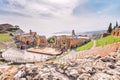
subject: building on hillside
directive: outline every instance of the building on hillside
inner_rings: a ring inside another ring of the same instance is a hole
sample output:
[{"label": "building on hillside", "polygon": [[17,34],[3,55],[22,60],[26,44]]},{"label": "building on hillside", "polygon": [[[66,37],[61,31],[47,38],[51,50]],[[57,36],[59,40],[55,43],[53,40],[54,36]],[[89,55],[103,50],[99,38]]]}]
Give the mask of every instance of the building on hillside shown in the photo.
[{"label": "building on hillside", "polygon": [[116,28],[113,30],[112,31],[111,35],[116,36],[120,36],[120,28],[116,27],[118,28]]},{"label": "building on hillside", "polygon": [[101,38],[106,37],[111,35],[111,33],[103,33],[101,37]]}]

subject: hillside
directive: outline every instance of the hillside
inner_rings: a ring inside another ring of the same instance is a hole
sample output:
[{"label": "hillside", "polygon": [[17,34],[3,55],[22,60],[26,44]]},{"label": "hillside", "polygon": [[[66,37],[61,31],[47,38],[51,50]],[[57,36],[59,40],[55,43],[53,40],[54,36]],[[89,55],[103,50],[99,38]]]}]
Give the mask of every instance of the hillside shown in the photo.
[{"label": "hillside", "polygon": [[77,51],[81,51],[90,49],[93,45],[93,41],[92,41],[88,42],[88,43],[83,45],[83,46],[77,48]]},{"label": "hillside", "polygon": [[3,49],[4,49],[8,46],[10,46],[10,45],[12,41],[10,41],[14,38],[13,37],[6,33],[2,34],[1,32],[0,37],[0,50]]},{"label": "hillside", "polygon": [[100,38],[102,34],[106,32],[106,30],[100,30],[98,31],[92,31],[84,32],[83,35],[88,35],[88,36],[92,38],[90,39],[99,39]]},{"label": "hillside", "polygon": [[[96,40],[96,47],[103,46],[110,44],[117,43],[115,42],[120,42],[120,37],[114,36],[109,36]],[[87,50],[92,48],[93,44],[93,41],[91,41],[86,44],[77,48],[76,50],[79,51]]]},{"label": "hillside", "polygon": [[120,37],[114,36],[109,36],[96,40],[96,44],[97,48],[99,46],[104,46],[110,44],[117,43],[115,42],[120,42]]},{"label": "hillside", "polygon": [[6,29],[9,28],[13,28],[14,26],[10,24],[0,24],[0,28]]},{"label": "hillside", "polygon": [[13,37],[6,33],[2,34],[0,34],[0,42],[5,42],[3,41],[11,40]]},{"label": "hillside", "polygon": [[6,32],[8,29],[13,28],[14,28],[14,26],[10,24],[0,24],[0,33]]}]

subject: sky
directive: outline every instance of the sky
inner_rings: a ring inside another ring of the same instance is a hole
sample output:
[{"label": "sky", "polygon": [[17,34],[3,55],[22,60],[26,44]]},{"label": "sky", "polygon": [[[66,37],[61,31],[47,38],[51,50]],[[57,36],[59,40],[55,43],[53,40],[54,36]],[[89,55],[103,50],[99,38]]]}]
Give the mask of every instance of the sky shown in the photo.
[{"label": "sky", "polygon": [[116,22],[116,21],[120,22],[120,4],[119,6],[120,0],[0,0],[0,24],[7,23],[15,25],[19,25],[23,30],[27,32],[31,29],[41,34],[47,34],[57,32],[68,31],[72,31],[73,29],[78,32],[92,31],[99,30],[106,30],[108,27],[110,22],[112,22],[114,26]]}]

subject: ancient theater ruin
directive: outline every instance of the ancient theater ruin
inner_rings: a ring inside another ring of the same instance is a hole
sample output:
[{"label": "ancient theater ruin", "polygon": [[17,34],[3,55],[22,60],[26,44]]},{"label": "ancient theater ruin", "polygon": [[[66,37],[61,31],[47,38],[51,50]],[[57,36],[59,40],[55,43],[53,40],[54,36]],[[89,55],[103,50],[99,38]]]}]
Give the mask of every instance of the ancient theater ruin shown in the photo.
[{"label": "ancient theater ruin", "polygon": [[19,35],[15,37],[15,41],[18,48],[22,49],[35,48],[33,47],[37,48],[36,47],[40,48],[43,47],[41,48],[45,47],[49,47],[57,49],[63,51],[67,51],[69,49],[75,48],[91,40],[90,39],[90,38],[86,36],[80,36],[76,35],[74,30],[72,30],[72,34],[68,36],[68,35],[53,36],[54,40],[54,43],[51,44],[47,42],[47,40],[45,36],[41,36],[39,35],[35,32],[32,32],[30,29],[30,32],[25,34]]},{"label": "ancient theater ruin", "polygon": [[38,32],[32,32],[32,31],[31,29],[29,33],[25,33],[15,36],[15,43],[17,46],[17,48],[11,48],[5,51],[2,55],[2,56],[6,61],[21,63],[34,62],[41,61],[45,61],[55,57],[62,54],[63,53],[67,51],[75,48],[91,40],[90,39],[90,38],[86,36],[82,36],[76,35],[74,30],[73,30],[71,35],[65,35],[55,36],[51,36],[54,38],[54,42],[53,43],[49,43],[47,38],[45,37],[47,36],[43,36],[36,33]]},{"label": "ancient theater ruin", "polygon": [[77,48],[77,47],[82,45],[91,40],[90,39],[88,36],[80,36],[76,35],[74,30],[72,30],[72,35],[67,36],[69,35],[54,36],[53,37],[55,41],[55,43],[53,43],[53,47],[55,48],[62,49],[60,50],[65,51],[69,49]]},{"label": "ancient theater ruin", "polygon": [[47,42],[47,40],[45,36],[41,36],[36,33],[38,32],[32,32],[30,29],[30,32],[25,34],[19,35],[16,36],[15,39],[16,44],[18,48],[22,49],[29,48],[37,46],[39,47],[40,46],[46,46]]}]

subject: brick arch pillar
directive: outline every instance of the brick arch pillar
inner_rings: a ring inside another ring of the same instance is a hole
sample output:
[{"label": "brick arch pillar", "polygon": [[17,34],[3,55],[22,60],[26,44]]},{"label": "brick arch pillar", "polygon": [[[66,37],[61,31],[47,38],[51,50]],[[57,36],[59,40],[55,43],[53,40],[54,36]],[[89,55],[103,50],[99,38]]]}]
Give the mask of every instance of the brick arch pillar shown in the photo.
[{"label": "brick arch pillar", "polygon": [[120,37],[120,30],[118,31],[119,33],[118,37],[119,35]]},{"label": "brick arch pillar", "polygon": [[116,32],[114,31],[113,30],[112,35],[115,36]]}]

